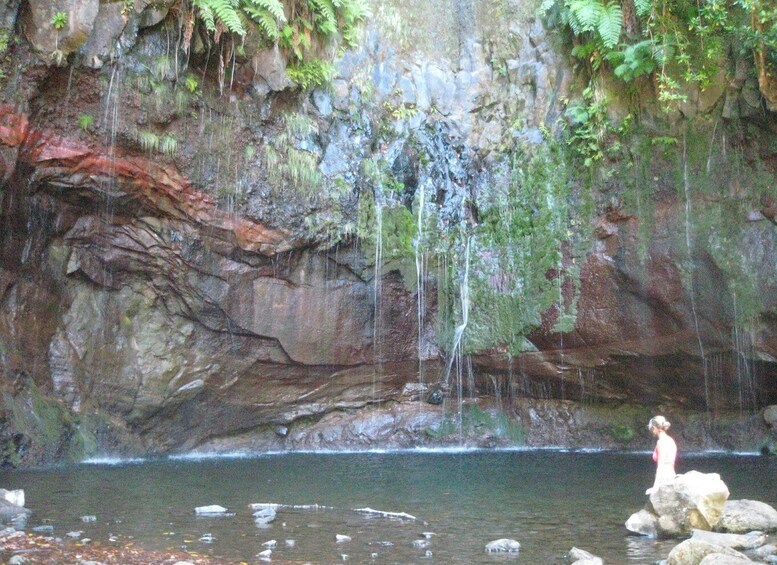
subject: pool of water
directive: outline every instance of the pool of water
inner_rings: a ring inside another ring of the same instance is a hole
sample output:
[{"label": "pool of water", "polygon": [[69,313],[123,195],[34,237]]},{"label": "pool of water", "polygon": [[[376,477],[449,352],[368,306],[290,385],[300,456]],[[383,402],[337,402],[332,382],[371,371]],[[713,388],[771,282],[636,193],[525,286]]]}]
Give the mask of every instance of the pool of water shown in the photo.
[{"label": "pool of water", "polygon": [[[522,563],[563,563],[565,555],[574,545],[592,552],[612,563],[652,563],[665,557],[676,542],[651,540],[629,535],[623,525],[628,516],[645,505],[644,491],[652,483],[653,465],[650,454],[594,453],[546,451],[479,451],[471,452],[406,452],[392,453],[284,454],[208,459],[188,458],[116,463],[87,463],[61,468],[0,473],[0,488],[24,488],[28,507],[35,512],[26,526],[51,525],[58,537],[76,529],[92,540],[129,539],[148,549],[182,549],[227,560],[254,562],[265,541],[277,540],[272,562],[342,563],[345,555],[351,563],[491,563],[516,560]],[[741,455],[685,456],[678,465],[678,473],[690,470],[719,473],[735,499],[757,499],[777,507],[777,458]],[[276,520],[262,528],[255,525],[249,504],[270,502],[290,506],[279,508]],[[518,557],[485,553],[486,542],[505,537],[518,540],[522,546]],[[212,504],[224,506],[234,515],[223,517],[196,517],[194,507]],[[416,519],[374,515],[354,511],[363,508],[410,514]],[[434,532],[427,547],[418,547],[422,532]],[[336,543],[336,533],[352,537],[350,542]],[[95,522],[82,522],[84,515],[96,516]]]}]

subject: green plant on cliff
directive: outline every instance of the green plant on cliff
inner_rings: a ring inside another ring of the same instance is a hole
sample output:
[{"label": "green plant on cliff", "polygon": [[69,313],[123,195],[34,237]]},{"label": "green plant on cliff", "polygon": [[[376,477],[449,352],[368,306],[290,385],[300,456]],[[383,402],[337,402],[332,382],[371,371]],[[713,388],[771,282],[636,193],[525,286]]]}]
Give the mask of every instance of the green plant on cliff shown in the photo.
[{"label": "green plant on cliff", "polygon": [[730,44],[741,44],[763,58],[773,71],[777,58],[777,6],[768,0],[707,0],[700,2],[689,0],[543,0],[540,10],[549,24],[569,31],[574,39],[573,55],[586,63],[593,74],[607,70],[626,82],[653,75],[658,86],[658,98],[669,106],[684,100],[682,89],[683,83],[695,83],[704,88],[717,73],[721,59]]},{"label": "green plant on cliff", "polygon": [[556,143],[549,143],[533,152],[519,151],[513,156],[511,168],[503,185],[492,187],[487,200],[479,202],[479,223],[475,230],[477,250],[473,251],[470,281],[470,310],[467,347],[471,352],[506,344],[512,353],[519,353],[526,345],[525,336],[540,326],[546,314],[557,324],[554,331],[571,331],[575,320],[579,274],[576,262],[577,247],[572,229],[572,217],[575,211],[570,175],[562,147]]},{"label": "green plant on cliff", "polygon": [[78,128],[85,132],[90,131],[96,120],[93,115],[87,114],[81,114],[78,118]]},{"label": "green plant on cliff", "polygon": [[263,149],[262,154],[262,161],[268,178],[274,190],[280,193],[290,190],[299,195],[312,198],[318,193],[318,189],[324,184],[324,178],[318,168],[318,158],[316,154],[306,149],[309,138],[319,132],[315,121],[302,114],[288,113],[283,115],[281,129]]},{"label": "green plant on cliff", "polygon": [[[356,46],[358,25],[368,16],[365,0],[192,0],[192,5],[197,21],[201,22],[216,44],[220,43],[221,36],[226,33],[243,40],[253,28],[265,43],[278,45],[290,55],[290,78],[304,88],[322,85],[330,79],[331,71],[317,53],[318,45],[329,41],[341,39],[347,47]],[[188,18],[184,31],[184,49],[188,50],[193,32],[193,18]],[[224,67],[224,53],[219,50],[220,69]],[[230,49],[228,55],[234,55],[234,50]]]},{"label": "green plant on cliff", "polygon": [[65,12],[57,12],[51,17],[50,24],[55,30],[59,31],[63,29],[67,26],[68,22],[68,14]]}]

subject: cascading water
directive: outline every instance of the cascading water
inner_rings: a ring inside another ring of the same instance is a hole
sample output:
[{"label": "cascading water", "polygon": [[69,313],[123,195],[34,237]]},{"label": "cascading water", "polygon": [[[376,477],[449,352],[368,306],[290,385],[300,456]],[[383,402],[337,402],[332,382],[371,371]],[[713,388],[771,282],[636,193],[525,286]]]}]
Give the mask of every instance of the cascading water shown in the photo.
[{"label": "cascading water", "polygon": [[381,279],[383,263],[383,200],[381,191],[377,188],[375,196],[376,232],[373,295],[374,304],[373,337],[375,366],[375,370],[373,374],[373,389],[372,394],[374,399],[377,393],[377,379],[382,373],[383,350],[381,328],[381,321],[383,316],[382,293],[382,284]]},{"label": "cascading water", "polygon": [[418,364],[418,376],[419,386],[423,389],[425,381],[423,358],[423,337],[425,321],[426,302],[425,287],[427,264],[426,266],[427,256],[425,250],[424,223],[425,219],[424,215],[425,205],[425,183],[421,183],[418,190],[417,197],[418,214],[417,219],[418,228],[417,235],[413,243],[415,256],[417,299],[417,314],[418,336],[417,344]]},{"label": "cascading water", "polygon": [[[461,417],[463,406],[464,365],[463,360],[463,337],[468,324],[470,303],[469,298],[469,283],[470,259],[472,236],[467,236],[464,245],[464,256],[459,283],[459,304],[461,316],[461,320],[455,329],[448,362],[446,367],[445,380],[446,387],[455,386],[457,395],[458,411],[459,417],[457,423],[461,435],[462,429],[462,421]],[[451,384],[451,375],[455,365],[455,382]]]},{"label": "cascading water", "polygon": [[710,412],[710,397],[708,367],[707,359],[699,327],[699,322],[696,303],[693,272],[691,224],[691,207],[690,184],[687,155],[686,138],[687,137],[683,136],[683,150],[682,154],[683,168],[683,185],[685,201],[685,240],[688,264],[688,271],[687,279],[694,327],[697,338],[699,350],[702,361],[703,367],[704,389],[706,410]]},{"label": "cascading water", "polygon": [[735,322],[732,331],[732,345],[735,358],[735,368],[737,384],[737,391],[738,405],[740,412],[756,408],[757,404],[755,389],[755,379],[753,363],[750,361],[753,357],[753,341],[749,333],[740,328],[740,324],[736,321],[738,316],[737,295],[735,291],[732,296],[733,300]]}]

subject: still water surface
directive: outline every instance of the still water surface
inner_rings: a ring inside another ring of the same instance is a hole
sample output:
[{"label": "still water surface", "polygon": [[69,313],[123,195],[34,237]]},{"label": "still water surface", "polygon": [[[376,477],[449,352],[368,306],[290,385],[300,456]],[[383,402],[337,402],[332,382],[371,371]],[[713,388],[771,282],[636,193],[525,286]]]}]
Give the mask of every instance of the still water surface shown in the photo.
[{"label": "still water surface", "polygon": [[[676,542],[650,540],[629,535],[623,525],[630,514],[644,506],[644,491],[652,482],[653,464],[649,454],[595,453],[544,451],[478,451],[474,452],[438,452],[287,454],[211,459],[172,459],[117,464],[95,463],[43,470],[0,472],[0,487],[25,489],[28,507],[35,511],[27,527],[50,523],[59,537],[72,530],[82,530],[87,538],[106,541],[112,535],[124,540],[133,535],[136,544],[152,549],[183,549],[228,560],[254,562],[265,541],[277,540],[273,563],[343,563],[343,553],[350,563],[519,563],[542,564],[563,563],[565,554],[574,546],[591,551],[611,563],[652,563],[665,557]],[[731,490],[731,499],[756,499],[777,506],[777,458],[724,455],[686,456],[678,464],[678,471],[718,472]],[[255,526],[248,504],[264,502],[292,505],[321,505],[318,509],[280,508],[275,522],[262,528]],[[485,543],[503,537],[517,539],[523,545],[518,557],[485,554]],[[194,507],[212,504],[227,507],[234,516],[214,518],[195,517]],[[383,511],[409,513],[417,520],[370,516],[353,510],[365,507]],[[423,532],[435,532],[427,548],[413,546]],[[335,543],[335,533],[351,536],[352,542]],[[96,522],[82,523],[83,515],[96,515]],[[213,541],[200,541],[208,533]],[[296,540],[292,548],[284,540]]]}]

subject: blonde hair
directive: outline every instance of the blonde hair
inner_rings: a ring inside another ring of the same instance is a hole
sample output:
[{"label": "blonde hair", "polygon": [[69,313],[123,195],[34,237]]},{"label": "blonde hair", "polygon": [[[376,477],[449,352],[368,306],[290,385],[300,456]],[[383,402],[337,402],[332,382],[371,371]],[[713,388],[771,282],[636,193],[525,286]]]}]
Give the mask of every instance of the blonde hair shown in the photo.
[{"label": "blonde hair", "polygon": [[656,415],[649,421],[648,426],[649,431],[654,428],[666,431],[670,428],[671,424],[665,417],[660,415]]}]

